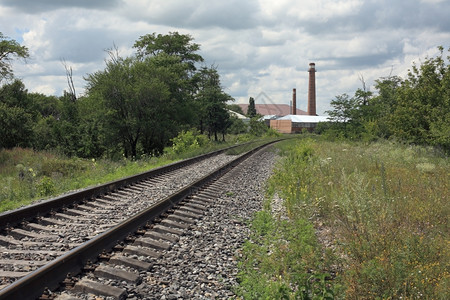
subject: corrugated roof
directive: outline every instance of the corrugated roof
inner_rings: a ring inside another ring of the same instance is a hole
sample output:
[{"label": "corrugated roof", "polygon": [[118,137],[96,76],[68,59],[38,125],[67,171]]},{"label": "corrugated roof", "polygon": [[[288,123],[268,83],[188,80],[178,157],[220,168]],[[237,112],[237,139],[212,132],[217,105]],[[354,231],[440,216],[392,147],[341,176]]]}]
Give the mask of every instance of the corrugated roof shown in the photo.
[{"label": "corrugated roof", "polygon": [[319,116],[301,115],[288,115],[278,118],[278,120],[290,120],[295,123],[311,123],[326,122],[330,121],[328,116]]}]

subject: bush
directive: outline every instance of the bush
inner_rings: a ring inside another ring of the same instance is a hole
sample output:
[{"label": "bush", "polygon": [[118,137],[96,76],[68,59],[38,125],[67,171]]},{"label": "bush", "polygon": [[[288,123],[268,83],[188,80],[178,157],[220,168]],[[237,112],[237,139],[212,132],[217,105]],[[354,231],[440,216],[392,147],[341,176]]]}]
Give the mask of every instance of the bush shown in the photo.
[{"label": "bush", "polygon": [[208,138],[204,135],[200,135],[197,131],[193,130],[189,130],[187,131],[183,131],[179,133],[177,137],[171,139],[172,145],[172,151],[176,154],[180,154],[185,152],[194,150],[204,146],[208,144],[209,142]]},{"label": "bush", "polygon": [[42,196],[48,196],[52,195],[56,193],[56,189],[53,181],[50,177],[44,176],[43,176],[40,181],[40,182],[37,186],[37,190],[39,195]]}]

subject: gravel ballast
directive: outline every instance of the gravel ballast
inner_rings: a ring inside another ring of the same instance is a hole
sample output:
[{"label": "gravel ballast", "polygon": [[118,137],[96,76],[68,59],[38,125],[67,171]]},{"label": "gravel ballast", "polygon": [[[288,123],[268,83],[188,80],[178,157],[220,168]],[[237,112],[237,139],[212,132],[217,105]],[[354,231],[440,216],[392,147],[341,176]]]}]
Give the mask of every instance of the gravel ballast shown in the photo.
[{"label": "gravel ballast", "polygon": [[129,297],[134,294],[136,299],[224,299],[233,298],[234,294],[233,289],[237,284],[236,280],[239,251],[243,243],[249,236],[248,222],[256,211],[261,210],[264,198],[264,191],[265,183],[272,171],[277,155],[272,151],[262,151],[244,162],[243,165],[227,174],[221,181],[224,190],[218,199],[218,203],[207,210],[203,218],[196,223],[190,231],[186,232],[174,246],[154,266],[152,270],[143,274],[144,281],[133,291],[129,291]]}]

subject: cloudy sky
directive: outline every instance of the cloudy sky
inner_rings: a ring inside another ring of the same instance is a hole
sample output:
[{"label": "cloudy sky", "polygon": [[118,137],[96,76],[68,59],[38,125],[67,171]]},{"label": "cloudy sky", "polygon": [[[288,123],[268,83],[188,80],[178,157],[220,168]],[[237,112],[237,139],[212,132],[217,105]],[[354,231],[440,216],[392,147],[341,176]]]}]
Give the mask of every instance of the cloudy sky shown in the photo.
[{"label": "cloudy sky", "polygon": [[316,62],[317,113],[321,114],[330,109],[329,102],[337,95],[347,93],[351,95],[362,85],[359,78],[363,77],[367,86],[372,86],[375,80],[390,74],[404,77],[413,63],[438,54],[437,46],[442,45],[447,50],[450,46],[450,0],[86,0],[0,0],[0,32],[29,48],[31,56],[26,63],[15,62],[13,67],[16,76],[22,79],[29,91],[59,96],[68,89],[62,60],[72,67],[77,94],[83,94],[85,83],[82,76],[104,69],[105,49],[117,46],[122,56],[128,56],[134,53],[132,46],[140,36],[154,32],[164,34],[176,31],[183,34],[190,34],[201,47],[201,54],[205,59],[205,65],[217,65],[225,91],[235,98],[237,103],[247,103],[250,96],[256,98],[256,103],[290,103],[293,88],[297,89],[297,107],[306,111],[308,68],[310,62]]}]

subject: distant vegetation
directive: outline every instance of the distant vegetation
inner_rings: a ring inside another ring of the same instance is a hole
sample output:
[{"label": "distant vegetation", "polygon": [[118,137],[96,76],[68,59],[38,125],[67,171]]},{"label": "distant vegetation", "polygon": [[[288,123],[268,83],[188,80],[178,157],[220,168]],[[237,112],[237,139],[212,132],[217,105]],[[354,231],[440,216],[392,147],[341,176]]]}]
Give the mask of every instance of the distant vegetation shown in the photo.
[{"label": "distant vegetation", "polygon": [[[181,133],[172,140],[173,146],[165,148],[164,155],[156,156],[143,155],[138,159],[129,159],[124,156],[120,159],[112,160],[103,158],[97,159],[86,159],[68,156],[49,151],[34,151],[30,149],[18,148],[0,150],[0,212],[17,208],[31,203],[36,200],[58,195],[71,191],[97,185],[139,173],[179,160],[209,152],[239,143],[251,141],[255,143],[265,140],[271,140],[274,136],[272,131],[259,138],[251,135],[227,136],[228,143],[210,141],[205,135],[201,135],[197,132],[188,131]],[[231,155],[237,154],[250,149],[246,147],[227,152]]]},{"label": "distant vegetation", "polygon": [[449,55],[445,58],[443,54],[444,49],[439,47],[440,55],[426,59],[419,65],[414,64],[405,79],[397,76],[385,77],[375,81],[376,94],[366,88],[366,84],[362,78],[363,88],[356,91],[353,98],[346,94],[340,95],[330,102],[333,110],[327,112],[334,122],[330,124],[319,124],[319,131],[331,138],[348,138],[354,140],[360,140],[371,141],[379,139],[394,139],[410,143],[438,147],[450,154],[450,74]]},{"label": "distant vegetation", "polygon": [[[245,243],[240,264],[238,293],[248,299],[449,299],[450,284],[449,263],[450,259],[448,221],[450,213],[448,176],[450,169],[448,158],[440,152],[430,147],[413,146],[390,142],[365,143],[342,141],[333,142],[308,138],[303,140],[291,140],[284,142],[280,152],[283,157],[269,183],[267,200],[264,210],[258,213],[252,222],[252,238]],[[272,199],[275,194],[283,201],[284,214],[276,216],[272,212]]]},{"label": "distant vegetation", "polygon": [[218,72],[214,66],[208,67],[201,65],[204,59],[197,53],[201,46],[195,43],[192,37],[175,32],[165,35],[153,33],[142,36],[134,43],[135,54],[128,57],[121,57],[115,47],[108,50],[109,58],[104,69],[86,76],[86,94],[78,98],[72,79],[72,68],[63,61],[67,76],[68,90],[60,97],[28,92],[23,82],[14,77],[10,62],[14,59],[28,57],[28,49],[0,34],[0,212],[28,204],[37,199],[51,196],[137,173],[172,161],[226,146],[226,136],[233,143],[244,142],[267,136],[279,135],[254,118],[249,124],[229,114],[227,110],[236,108],[227,104],[232,98],[223,91]]},{"label": "distant vegetation", "polygon": [[218,72],[214,66],[208,67],[202,64],[204,59],[197,53],[201,46],[195,43],[192,37],[175,32],[165,35],[152,33],[142,36],[134,43],[135,54],[129,57],[121,57],[115,47],[106,51],[110,55],[104,70],[100,70],[86,76],[86,94],[80,97],[76,95],[72,79],[72,68],[62,61],[67,73],[68,91],[60,97],[28,92],[22,81],[14,78],[10,64],[12,58],[28,57],[28,49],[0,35],[0,76],[0,149],[10,149],[17,147],[54,151],[71,157],[120,159],[124,156],[128,158],[161,155],[165,147],[170,146],[173,138],[183,131],[193,130],[205,135],[211,140],[223,141],[227,133],[240,133],[248,131],[246,127],[239,119],[230,117],[227,111],[227,102],[234,100],[223,91]]}]

